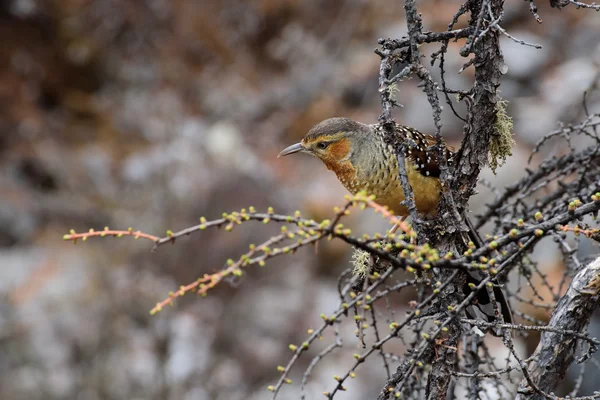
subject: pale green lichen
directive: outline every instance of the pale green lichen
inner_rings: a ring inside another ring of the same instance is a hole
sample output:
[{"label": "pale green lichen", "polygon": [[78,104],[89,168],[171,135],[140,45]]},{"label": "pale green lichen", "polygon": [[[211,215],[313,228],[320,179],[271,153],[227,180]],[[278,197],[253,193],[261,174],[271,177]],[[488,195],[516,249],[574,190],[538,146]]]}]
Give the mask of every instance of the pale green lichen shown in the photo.
[{"label": "pale green lichen", "polygon": [[489,161],[490,167],[495,174],[498,167],[503,165],[508,157],[512,155],[512,148],[515,143],[512,132],[513,126],[513,119],[507,114],[506,109],[508,102],[501,99],[496,103],[496,120],[494,125],[496,133],[491,138],[489,154]]},{"label": "pale green lichen", "polygon": [[395,82],[391,83],[393,84],[388,85],[386,89],[385,89],[389,95],[390,100],[395,101],[397,101],[396,96],[397,94],[400,90],[397,83]]},{"label": "pale green lichen", "polygon": [[353,266],[353,275],[357,275],[363,277],[369,273],[369,266],[370,254],[366,251],[359,249],[355,248],[353,253],[351,262]]}]

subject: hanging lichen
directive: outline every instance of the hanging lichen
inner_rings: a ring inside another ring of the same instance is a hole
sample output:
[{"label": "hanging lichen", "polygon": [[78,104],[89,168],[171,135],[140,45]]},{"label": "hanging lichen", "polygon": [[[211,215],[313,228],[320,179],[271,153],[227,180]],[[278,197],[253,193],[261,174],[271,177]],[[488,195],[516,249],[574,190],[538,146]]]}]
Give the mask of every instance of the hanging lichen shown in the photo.
[{"label": "hanging lichen", "polygon": [[513,121],[506,111],[507,101],[500,99],[496,104],[495,109],[496,107],[495,135],[492,136],[490,145],[489,156],[489,161],[490,167],[495,174],[498,167],[503,165],[508,157],[512,155],[512,148],[515,143],[512,132],[513,126]]}]

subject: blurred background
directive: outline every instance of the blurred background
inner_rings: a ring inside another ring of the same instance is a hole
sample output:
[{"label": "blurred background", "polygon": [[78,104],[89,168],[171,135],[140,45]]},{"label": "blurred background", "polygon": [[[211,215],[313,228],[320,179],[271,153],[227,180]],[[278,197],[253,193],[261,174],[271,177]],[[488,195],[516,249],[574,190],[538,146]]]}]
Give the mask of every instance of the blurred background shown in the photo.
[{"label": "blurred background", "polygon": [[[351,248],[333,241],[269,262],[265,268],[251,268],[236,285],[222,284],[202,300],[190,294],[153,317],[148,311],[171,291],[221,267],[226,259],[233,258],[278,230],[276,226],[244,225],[231,232],[205,230],[150,254],[151,242],[99,237],[74,246],[61,240],[69,230],[133,227],[158,236],[196,224],[201,215],[210,219],[247,206],[287,213],[299,210],[311,218],[330,218],[333,206],[343,203],[344,189],[318,160],[302,155],[277,160],[279,150],[299,140],[313,124],[332,116],[347,116],[366,123],[375,123],[380,112],[377,82],[379,59],[373,52],[378,37],[399,37],[407,33],[401,2],[353,0],[127,0],[1,0],[0,5],[0,376],[0,399],[270,399],[265,387],[279,378],[276,366],[289,360],[288,344],[303,342],[307,329],[319,327],[319,313],[329,313],[337,307],[336,277],[349,265]],[[600,61],[600,14],[571,7],[558,11],[539,0],[540,25],[530,14],[527,1],[507,1],[504,27],[517,38],[544,46],[540,51],[501,37],[508,71],[500,88],[514,122],[517,145],[509,162],[494,175],[488,170],[483,176],[498,188],[522,175],[529,153],[539,138],[563,122],[581,121],[583,92],[597,83]],[[353,322],[341,326],[345,346],[322,361],[306,388],[308,400],[334,388],[333,374],[344,374],[357,347]],[[397,121],[432,133],[431,108],[415,80],[399,84]],[[372,398],[386,379],[379,359],[375,368],[362,368],[340,399]],[[446,0],[418,1],[426,30],[443,31],[461,3]],[[462,42],[451,43],[445,64],[450,88],[470,88],[473,69],[457,74],[465,60],[457,56]],[[351,217],[346,225],[359,232],[383,231],[385,225],[373,213]],[[445,106],[443,134],[454,146],[461,142],[462,124]],[[311,357],[302,357],[292,375],[295,384],[283,388],[280,399],[299,398],[299,381]],[[554,247],[544,253],[549,279],[560,279],[563,267]],[[408,292],[389,299],[400,317],[411,297]],[[537,160],[566,151],[560,143],[546,147]],[[475,211],[483,206],[490,191],[483,190],[470,204]],[[598,92],[588,97],[589,112],[600,111]],[[333,340],[330,333],[309,353],[314,356]],[[532,351],[536,342],[523,344],[523,351]],[[438,47],[422,46],[426,55]]]}]

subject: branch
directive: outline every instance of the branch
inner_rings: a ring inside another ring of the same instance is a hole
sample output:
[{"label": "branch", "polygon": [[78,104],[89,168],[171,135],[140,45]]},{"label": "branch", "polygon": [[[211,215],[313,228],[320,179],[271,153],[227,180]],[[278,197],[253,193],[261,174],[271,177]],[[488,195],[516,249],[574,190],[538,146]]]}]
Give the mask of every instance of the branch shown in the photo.
[{"label": "branch", "polygon": [[586,8],[593,9],[597,11],[600,11],[600,5],[597,4],[593,2],[594,3],[588,4],[573,0],[550,0],[550,3],[551,7],[561,9],[572,3],[575,7],[580,8]]},{"label": "branch", "polygon": [[[548,391],[553,390],[564,377],[575,356],[577,345],[582,338],[566,335],[560,330],[567,330],[573,332],[582,332],[587,328],[592,314],[598,306],[598,297],[600,293],[600,257],[599,257],[578,273],[571,283],[566,294],[560,300],[553,313],[548,327],[557,330],[543,333],[539,344],[528,367],[531,381],[538,387]],[[522,381],[517,400],[539,400],[549,397],[534,392],[527,382]],[[577,361],[581,363],[597,350],[597,346],[588,341],[589,352]]]},{"label": "branch", "polygon": [[[497,134],[495,127],[496,115],[496,104],[499,100],[497,93],[504,64],[499,41],[499,31],[490,28],[482,37],[477,28],[461,51],[461,55],[466,56],[470,53],[474,53],[475,81],[473,89],[472,102],[467,118],[469,122],[465,127],[465,136],[462,142],[458,160],[456,184],[452,186],[460,188],[458,204],[465,204],[473,193],[481,169],[488,164],[488,156],[492,137]],[[487,13],[484,9],[486,1],[468,1],[468,7],[471,13],[470,25],[479,27],[483,24],[480,17]],[[503,6],[503,0],[489,0],[490,6],[494,15],[501,15]]]},{"label": "branch", "polygon": [[[465,38],[469,36],[472,32],[472,27],[467,27],[465,28],[442,32],[430,32],[420,33],[412,38],[417,44],[441,42],[454,39]],[[380,40],[380,44],[388,50],[397,50],[411,45],[411,38],[403,38],[401,39],[390,39]]]}]

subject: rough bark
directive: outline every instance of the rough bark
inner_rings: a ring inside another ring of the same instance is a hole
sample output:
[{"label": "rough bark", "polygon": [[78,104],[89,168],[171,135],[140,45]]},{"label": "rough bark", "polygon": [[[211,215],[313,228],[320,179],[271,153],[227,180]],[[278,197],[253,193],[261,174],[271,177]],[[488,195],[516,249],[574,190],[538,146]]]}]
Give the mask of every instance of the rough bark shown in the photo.
[{"label": "rough bark", "polygon": [[494,122],[496,121],[496,105],[499,100],[497,93],[504,65],[504,60],[500,49],[499,34],[497,30],[489,30],[483,36],[479,36],[485,27],[483,21],[482,14],[487,12],[484,8],[489,4],[494,15],[498,16],[503,12],[504,1],[500,0],[483,1],[479,0],[471,0],[467,3],[471,14],[470,26],[475,27],[475,31],[461,51],[461,55],[466,56],[472,53],[474,58],[475,80],[471,105],[468,116],[468,122],[465,127],[465,136],[461,145],[456,185],[459,189],[457,203],[466,205],[475,188],[481,169],[488,165],[488,155],[492,136],[496,134]]},{"label": "rough bark", "polygon": [[[564,377],[570,365],[574,361],[578,345],[582,341],[573,332],[582,333],[586,330],[593,312],[597,308],[600,297],[600,256],[578,273],[572,281],[565,295],[561,298],[554,311],[548,326],[554,331],[542,333],[540,341],[528,366],[530,381],[524,379],[521,383],[517,400],[541,400],[548,397],[536,391],[536,387],[548,393],[555,389],[558,384]],[[582,361],[588,357],[597,348],[587,340],[583,345],[588,347],[588,352],[584,354]]]}]

